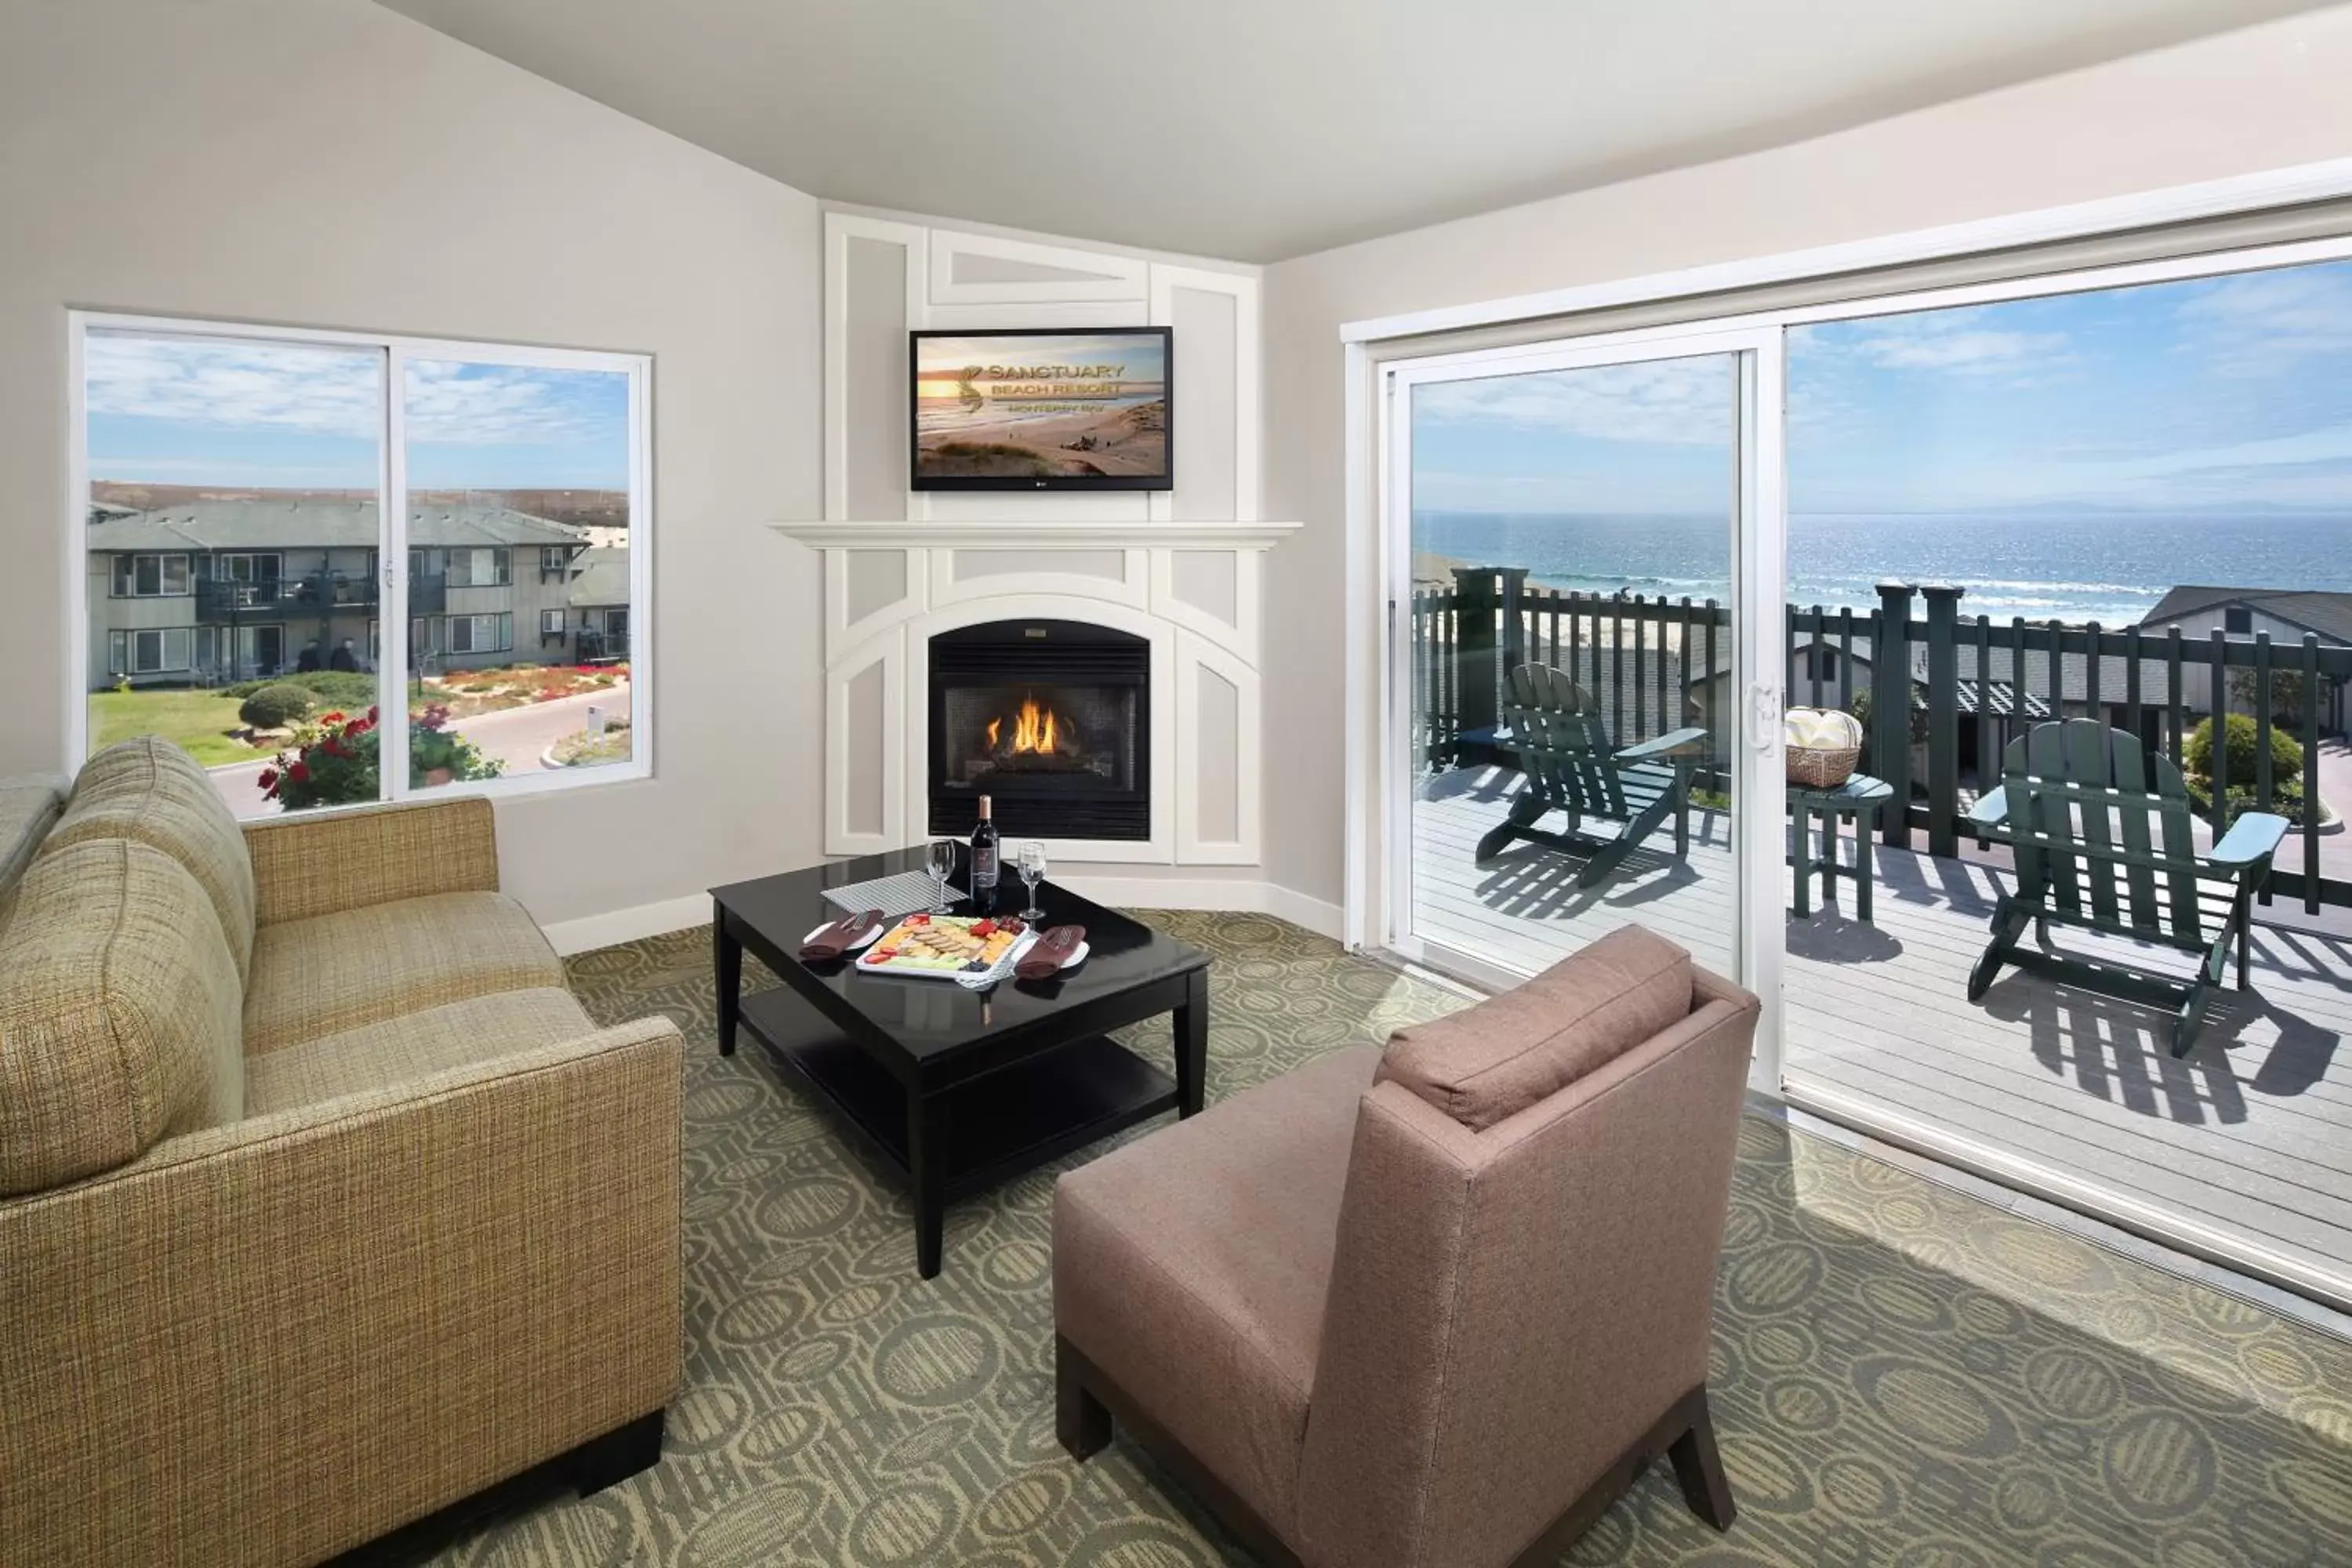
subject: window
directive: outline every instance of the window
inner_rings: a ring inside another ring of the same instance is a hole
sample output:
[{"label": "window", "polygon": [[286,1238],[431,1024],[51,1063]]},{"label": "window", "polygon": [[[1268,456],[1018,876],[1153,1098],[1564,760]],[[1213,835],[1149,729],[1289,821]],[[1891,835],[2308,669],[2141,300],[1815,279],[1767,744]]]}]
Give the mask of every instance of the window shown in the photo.
[{"label": "window", "polygon": [[115,557],[113,597],[184,596],[191,593],[189,557],[184,553],[131,553]]},{"label": "window", "polygon": [[192,628],[180,627],[110,632],[110,673],[119,676],[135,676],[186,672],[191,667]]},{"label": "window", "polygon": [[2225,633],[2233,636],[2252,636],[2253,631],[2252,608],[2242,606],[2225,607]]},{"label": "window", "polygon": [[[599,613],[616,606],[621,627],[649,612],[647,363],[642,357],[73,313],[79,376],[70,394],[79,437],[76,519],[89,574],[68,614],[89,662],[76,676],[82,754],[142,731],[167,735],[215,772],[219,789],[240,817],[405,797],[457,785],[502,794],[647,773],[646,688],[623,653],[590,669],[510,676],[518,619],[567,639],[579,560],[595,559]],[[359,766],[285,768],[315,735],[250,745],[231,700],[196,700],[185,690],[268,679],[311,684],[323,708],[380,714]],[[532,723],[502,723],[499,714],[528,706]]]},{"label": "window", "polygon": [[511,616],[508,614],[482,614],[467,616],[453,616],[446,618],[444,647],[450,654],[475,654],[507,651],[511,648]]}]

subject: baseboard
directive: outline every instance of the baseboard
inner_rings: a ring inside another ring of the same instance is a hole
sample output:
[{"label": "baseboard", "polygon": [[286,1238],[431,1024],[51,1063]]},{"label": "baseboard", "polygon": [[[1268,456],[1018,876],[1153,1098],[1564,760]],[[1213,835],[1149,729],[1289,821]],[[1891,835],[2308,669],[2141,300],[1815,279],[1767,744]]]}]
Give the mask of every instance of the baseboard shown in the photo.
[{"label": "baseboard", "polygon": [[564,956],[709,924],[711,918],[711,901],[708,894],[697,894],[555,923],[541,928],[559,955]]},{"label": "baseboard", "polygon": [[1238,911],[1269,914],[1334,940],[1339,939],[1343,921],[1339,908],[1261,880],[1234,879],[1151,879],[1076,875],[1057,879],[1096,902],[1116,907]]},{"label": "baseboard", "polygon": [[[1118,907],[1246,911],[1271,915],[1336,941],[1341,936],[1342,921],[1340,908],[1260,880],[1235,879],[1163,879],[1080,876],[1058,879],[1094,901]],[[558,953],[564,956],[704,925],[710,920],[711,905],[708,895],[698,894],[550,924],[542,931]]]}]

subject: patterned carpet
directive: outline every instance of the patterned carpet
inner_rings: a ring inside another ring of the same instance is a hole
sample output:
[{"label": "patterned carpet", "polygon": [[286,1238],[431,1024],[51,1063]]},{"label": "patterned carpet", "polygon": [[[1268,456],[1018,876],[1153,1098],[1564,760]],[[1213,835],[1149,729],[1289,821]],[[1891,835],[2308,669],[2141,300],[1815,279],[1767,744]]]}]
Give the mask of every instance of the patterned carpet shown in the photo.
[{"label": "patterned carpet", "polygon": [[[1706,1530],[1654,1470],[1566,1559],[1567,1563],[1810,1568],[2201,1568],[2352,1563],[2352,1346],[1760,1116],[1747,1119],[1721,1280],[1713,1375],[1717,1424],[1742,1516],[1727,1537]],[[594,1498],[519,1501],[440,1559],[463,1565],[518,1563],[1175,1568],[1244,1559],[1123,1440],[1082,1468],[1062,1455],[1053,1436],[1048,1256],[1051,1169],[951,1212],[945,1273],[918,1281],[904,1193],[845,1151],[826,1122],[750,1043],[732,1061],[716,1056],[706,930],[589,953],[571,962],[572,983],[601,1020],[667,1012],[687,1032],[687,1379],[659,1468]],[[1210,1094],[1218,1099],[1326,1050],[1458,1005],[1454,998],[1261,916],[1145,915],[1213,953]],[[1165,1024],[1135,1043],[1164,1053]]]}]

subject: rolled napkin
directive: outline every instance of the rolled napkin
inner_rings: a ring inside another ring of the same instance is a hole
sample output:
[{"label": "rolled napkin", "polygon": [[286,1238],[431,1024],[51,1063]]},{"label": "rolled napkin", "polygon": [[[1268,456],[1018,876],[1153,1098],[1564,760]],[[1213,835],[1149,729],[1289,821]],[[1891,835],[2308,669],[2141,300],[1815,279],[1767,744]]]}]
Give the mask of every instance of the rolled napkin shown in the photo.
[{"label": "rolled napkin", "polygon": [[1062,925],[1042,934],[1016,966],[1014,972],[1016,978],[1026,980],[1041,980],[1050,977],[1066,963],[1086,937],[1085,927],[1074,925]]},{"label": "rolled napkin", "polygon": [[884,920],[883,912],[877,909],[842,917],[817,932],[799,949],[799,958],[805,963],[823,963],[836,960],[866,938]]}]

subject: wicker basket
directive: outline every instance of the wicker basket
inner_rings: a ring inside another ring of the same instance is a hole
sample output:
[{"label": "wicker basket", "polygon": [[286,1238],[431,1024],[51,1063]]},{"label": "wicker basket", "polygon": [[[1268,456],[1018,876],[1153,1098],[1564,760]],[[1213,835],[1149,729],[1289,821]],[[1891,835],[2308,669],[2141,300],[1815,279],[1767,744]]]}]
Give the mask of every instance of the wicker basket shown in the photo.
[{"label": "wicker basket", "polygon": [[1863,734],[1859,721],[1843,710],[1797,708],[1788,710],[1784,717],[1785,773],[1788,783],[1811,789],[1834,789],[1851,778],[1858,763]]}]

